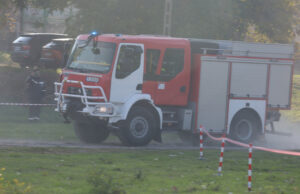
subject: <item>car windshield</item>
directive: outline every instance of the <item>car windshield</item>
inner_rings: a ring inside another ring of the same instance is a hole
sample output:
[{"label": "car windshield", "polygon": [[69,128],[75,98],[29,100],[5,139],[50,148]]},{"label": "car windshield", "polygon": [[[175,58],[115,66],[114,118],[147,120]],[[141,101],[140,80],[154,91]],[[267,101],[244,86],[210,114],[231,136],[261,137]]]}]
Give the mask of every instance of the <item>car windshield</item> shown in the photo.
[{"label": "car windshield", "polygon": [[115,43],[103,42],[97,42],[97,44],[94,48],[92,40],[87,46],[82,48],[78,46],[83,41],[76,41],[76,43],[73,48],[71,55],[68,62],[67,67],[69,69],[76,70],[82,72],[96,72],[105,73],[109,72],[110,69],[112,65],[113,59],[115,52],[116,45]]}]

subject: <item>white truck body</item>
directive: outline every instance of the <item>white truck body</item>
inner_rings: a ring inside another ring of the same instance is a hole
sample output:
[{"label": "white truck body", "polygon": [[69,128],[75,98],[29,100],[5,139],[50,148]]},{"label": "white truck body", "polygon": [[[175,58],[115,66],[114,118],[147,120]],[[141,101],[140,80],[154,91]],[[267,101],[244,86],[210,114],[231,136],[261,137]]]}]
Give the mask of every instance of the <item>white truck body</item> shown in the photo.
[{"label": "white truck body", "polygon": [[200,75],[199,84],[198,101],[197,108],[196,129],[202,125],[209,130],[217,133],[225,131],[229,134],[231,122],[237,112],[244,108],[249,108],[254,110],[259,115],[261,122],[261,126],[265,126],[267,117],[267,112],[271,110],[289,109],[291,105],[292,75],[293,75],[293,56],[294,50],[293,45],[279,44],[270,44],[224,41],[206,40],[202,41],[209,41],[223,44],[224,48],[219,50],[224,54],[215,56],[207,55],[197,55],[194,57],[200,57]]}]

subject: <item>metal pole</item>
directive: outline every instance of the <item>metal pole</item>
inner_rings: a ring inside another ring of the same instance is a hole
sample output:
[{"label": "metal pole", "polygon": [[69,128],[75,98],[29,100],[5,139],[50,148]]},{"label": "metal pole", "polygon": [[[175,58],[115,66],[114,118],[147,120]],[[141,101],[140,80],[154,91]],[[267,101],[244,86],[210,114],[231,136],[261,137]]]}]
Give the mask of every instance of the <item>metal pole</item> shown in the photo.
[{"label": "metal pole", "polygon": [[165,4],[164,19],[163,34],[169,36],[171,35],[172,17],[173,3],[173,0],[165,0]]},{"label": "metal pole", "polygon": [[21,33],[22,35],[24,31],[24,8],[22,5],[20,8],[20,20],[19,33],[17,35],[18,37]]},{"label": "metal pole", "polygon": [[225,140],[225,135],[222,136],[221,150],[219,162],[218,172],[218,176],[221,176],[222,174],[223,159],[224,154]]},{"label": "metal pole", "polygon": [[249,150],[248,165],[248,191],[251,191],[252,189],[252,144],[249,144]]},{"label": "metal pole", "polygon": [[199,136],[200,142],[200,155],[199,159],[202,160],[204,158],[203,155],[203,128],[201,124],[200,128],[200,132]]}]

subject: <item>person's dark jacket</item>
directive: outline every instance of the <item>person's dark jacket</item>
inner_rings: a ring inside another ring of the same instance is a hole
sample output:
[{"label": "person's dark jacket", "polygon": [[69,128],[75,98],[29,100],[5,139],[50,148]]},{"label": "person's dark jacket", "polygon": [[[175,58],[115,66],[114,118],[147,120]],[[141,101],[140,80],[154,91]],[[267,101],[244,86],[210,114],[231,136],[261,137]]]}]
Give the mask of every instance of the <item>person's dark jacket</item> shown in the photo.
[{"label": "person's dark jacket", "polygon": [[41,79],[40,77],[36,77],[31,75],[27,78],[26,82],[27,84],[27,90],[28,96],[30,100],[40,100],[44,97],[45,93],[45,84]]}]

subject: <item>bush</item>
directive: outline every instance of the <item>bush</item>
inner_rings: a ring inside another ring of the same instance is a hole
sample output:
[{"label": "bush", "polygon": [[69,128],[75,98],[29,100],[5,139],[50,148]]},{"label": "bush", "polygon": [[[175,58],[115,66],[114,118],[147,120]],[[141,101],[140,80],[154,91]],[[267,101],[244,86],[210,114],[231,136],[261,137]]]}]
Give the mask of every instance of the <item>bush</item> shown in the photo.
[{"label": "bush", "polygon": [[30,185],[27,185],[23,182],[21,182],[17,179],[13,179],[12,181],[4,179],[3,173],[5,170],[5,168],[1,168],[0,171],[0,193],[3,194],[25,194],[29,193],[31,194],[33,193],[32,189]]},{"label": "bush", "polygon": [[91,188],[90,193],[95,194],[124,194],[126,193],[124,190],[120,189],[120,185],[118,185],[115,181],[112,176],[107,174],[102,170],[103,171],[96,172],[92,172],[87,179],[87,182],[92,185],[92,190]]},{"label": "bush", "polygon": [[2,52],[0,52],[0,64],[2,64],[11,65],[15,63],[11,60],[10,55],[10,54]]}]

